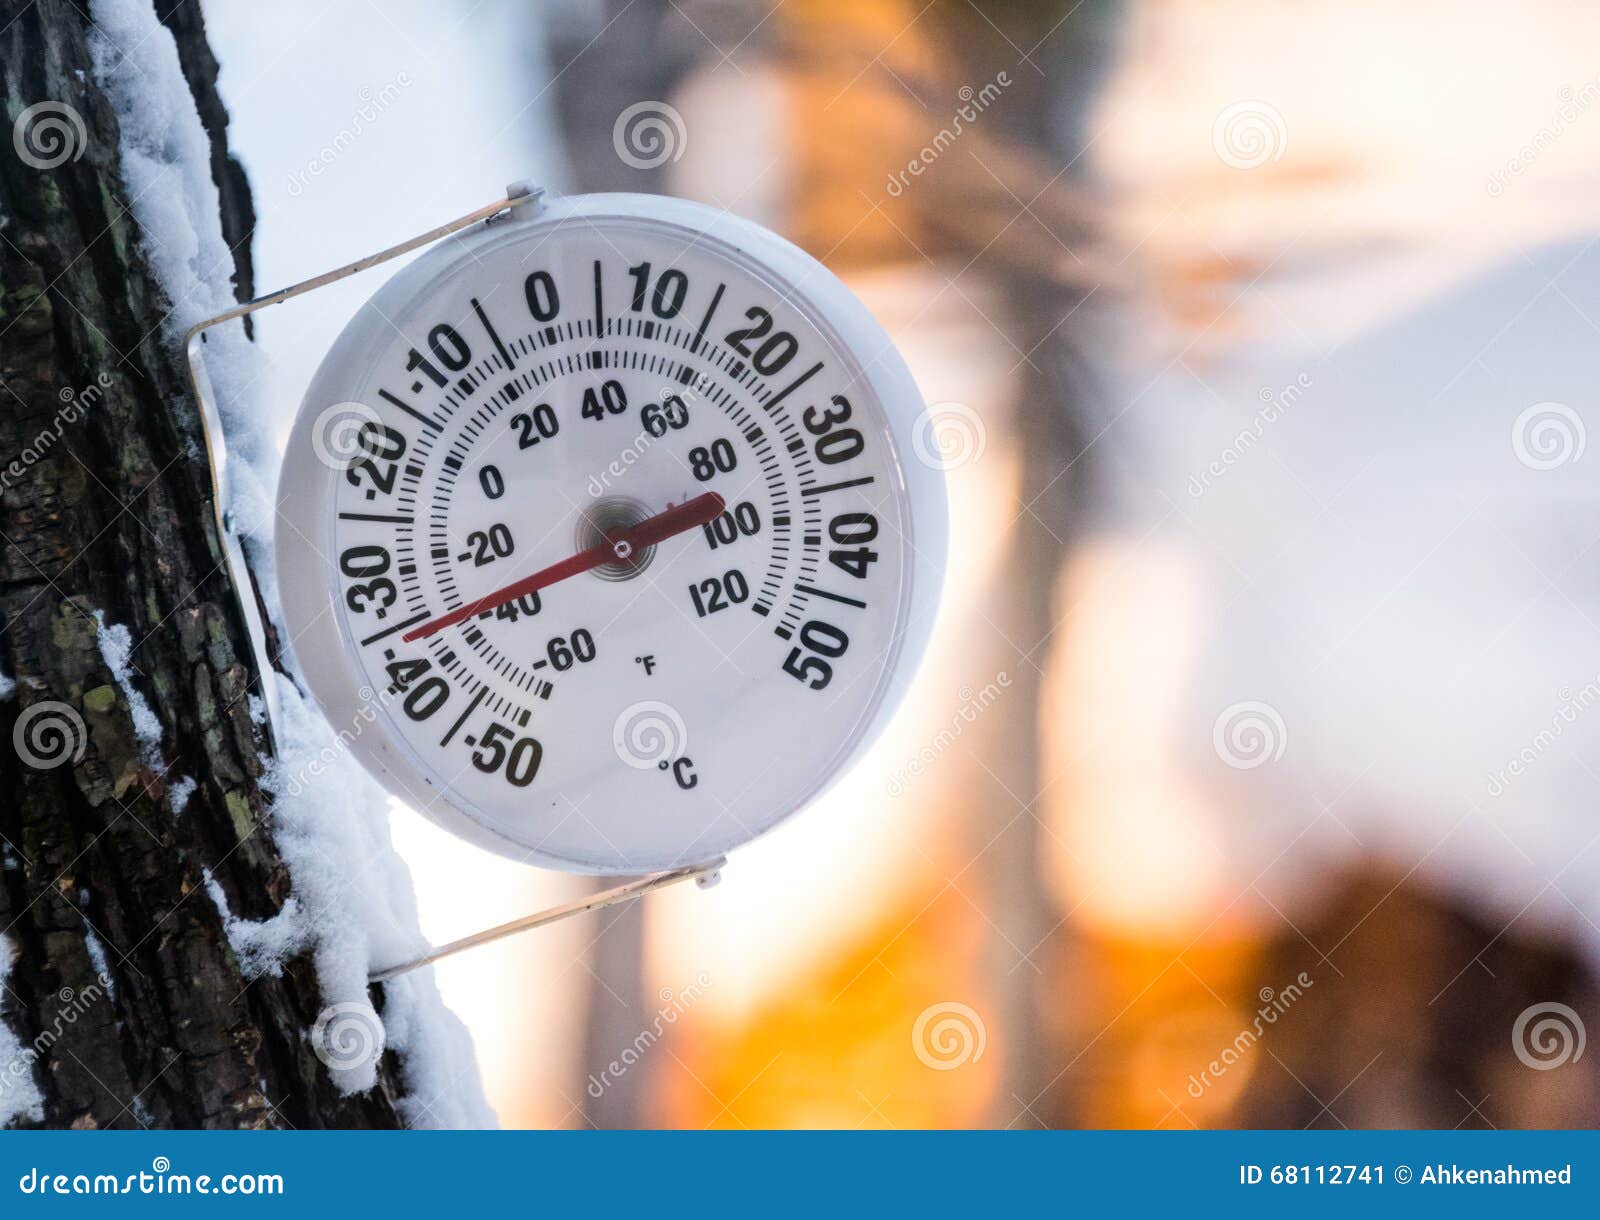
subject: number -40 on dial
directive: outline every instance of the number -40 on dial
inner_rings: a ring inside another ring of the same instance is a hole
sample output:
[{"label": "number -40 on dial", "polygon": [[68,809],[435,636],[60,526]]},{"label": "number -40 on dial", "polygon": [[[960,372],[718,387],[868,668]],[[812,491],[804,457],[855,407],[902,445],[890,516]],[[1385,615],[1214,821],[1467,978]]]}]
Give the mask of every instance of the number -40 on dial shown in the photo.
[{"label": "number -40 on dial", "polygon": [[770,232],[709,208],[654,196],[598,195],[539,202],[435,247],[379,290],[340,335],[314,378],[290,439],[281,487],[277,544],[287,624],[307,682],[337,730],[360,722],[350,747],[398,797],[455,832],[512,857],[581,872],[639,872],[709,860],[765,831],[813,797],[874,737],[908,683],[930,628],[944,556],[945,510],[941,473],[909,456],[922,401],[892,343],[857,300],[821,265]]}]

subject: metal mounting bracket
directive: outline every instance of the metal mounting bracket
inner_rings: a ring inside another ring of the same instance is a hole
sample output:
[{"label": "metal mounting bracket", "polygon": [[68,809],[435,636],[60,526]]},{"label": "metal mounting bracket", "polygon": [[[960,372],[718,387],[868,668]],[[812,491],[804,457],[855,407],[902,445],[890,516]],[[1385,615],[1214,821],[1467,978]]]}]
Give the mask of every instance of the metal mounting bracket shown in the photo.
[{"label": "metal mounting bracket", "polygon": [[[226,506],[230,501],[224,431],[214,389],[205,367],[204,350],[206,330],[338,282],[480,223],[491,224],[507,216],[526,217],[537,213],[544,190],[525,181],[509,185],[505,197],[414,237],[311,278],[244,303],[192,326],[185,335],[184,350],[190,381],[201,412],[202,431],[212,475],[214,519],[231,579],[238,590],[275,739],[282,720],[274,684],[265,679],[272,670],[265,643],[265,631],[246,557]],[[724,858],[713,861],[659,872],[455,940],[412,959],[377,970],[368,977],[371,983],[380,983],[474,947],[586,913],[637,899],[648,893],[692,878],[704,889],[717,882]]]}]

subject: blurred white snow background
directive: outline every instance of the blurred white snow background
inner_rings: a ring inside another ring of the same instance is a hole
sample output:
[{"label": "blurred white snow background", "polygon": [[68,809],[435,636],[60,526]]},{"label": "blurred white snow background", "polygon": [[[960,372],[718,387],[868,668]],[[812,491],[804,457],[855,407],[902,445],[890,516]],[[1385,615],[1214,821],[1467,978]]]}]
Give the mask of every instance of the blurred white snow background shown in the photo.
[{"label": "blurred white snow background", "polygon": [[1051,805],[1071,850],[1057,861],[1060,887],[1092,922],[1269,920],[1305,904],[1338,861],[1379,857],[1500,917],[1568,930],[1600,956],[1600,817],[1600,629],[1595,360],[1600,324],[1600,66],[1594,58],[1600,15],[1559,2],[1470,10],[1451,5],[1180,3],[1129,5],[1119,63],[1090,121],[1094,170],[1107,192],[1113,244],[1147,290],[1104,314],[1100,366],[1110,388],[1087,427],[1104,481],[1095,533],[1062,585],[1070,632],[1056,659],[1056,769],[1069,770]]}]

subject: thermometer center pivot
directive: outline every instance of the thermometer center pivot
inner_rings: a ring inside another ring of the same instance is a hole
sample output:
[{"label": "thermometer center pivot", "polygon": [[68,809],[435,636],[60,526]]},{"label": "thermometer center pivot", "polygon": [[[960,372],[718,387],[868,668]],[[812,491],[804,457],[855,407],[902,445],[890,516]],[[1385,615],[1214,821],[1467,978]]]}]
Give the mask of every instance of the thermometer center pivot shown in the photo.
[{"label": "thermometer center pivot", "polygon": [[660,510],[632,497],[613,495],[598,499],[580,513],[575,538],[576,548],[581,551],[603,543],[610,546],[615,559],[592,569],[593,574],[603,580],[614,582],[630,580],[641,574],[652,562],[656,549],[655,545],[638,546],[616,535],[637,525]]}]

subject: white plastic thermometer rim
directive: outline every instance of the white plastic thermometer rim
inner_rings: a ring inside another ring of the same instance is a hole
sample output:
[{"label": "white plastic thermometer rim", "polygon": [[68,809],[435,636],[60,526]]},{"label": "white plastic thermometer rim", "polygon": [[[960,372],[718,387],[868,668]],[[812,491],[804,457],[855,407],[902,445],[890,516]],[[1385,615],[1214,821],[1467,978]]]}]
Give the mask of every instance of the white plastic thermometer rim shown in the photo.
[{"label": "white plastic thermometer rim", "polygon": [[[363,725],[347,742],[351,754],[393,794],[434,793],[423,815],[460,838],[511,858],[564,871],[601,874],[641,872],[641,861],[575,860],[550,854],[483,824],[434,782],[384,708],[364,697],[355,646],[340,606],[339,574],[330,560],[338,471],[318,458],[311,439],[319,413],[330,405],[355,399],[392,328],[387,318],[401,316],[458,270],[563,222],[643,221],[684,231],[752,265],[786,295],[805,302],[821,328],[881,405],[909,523],[895,644],[863,719],[864,728],[825,765],[801,800],[757,830],[761,835],[785,821],[833,784],[880,734],[913,680],[937,611],[947,540],[946,499],[942,471],[915,458],[914,434],[924,402],[892,340],[856,296],[820,263],[784,238],[727,212],[667,196],[596,194],[548,198],[435,245],[393,277],[366,302],[335,340],[310,384],[289,439],[280,479],[275,546],[283,612],[299,672],[332,725]],[[716,846],[720,855],[748,839]],[[684,862],[660,860],[661,868]]]}]

